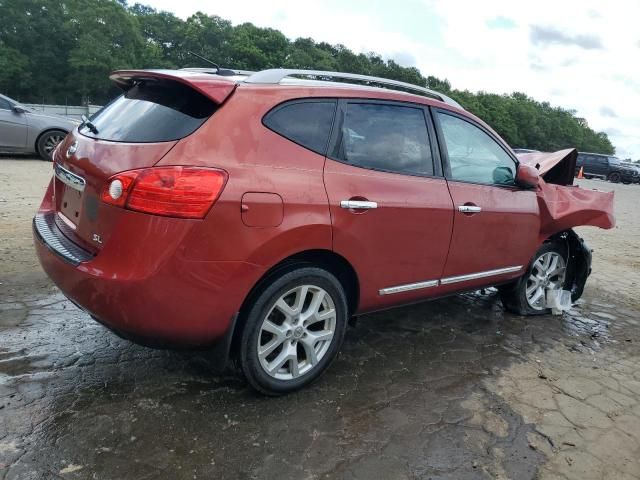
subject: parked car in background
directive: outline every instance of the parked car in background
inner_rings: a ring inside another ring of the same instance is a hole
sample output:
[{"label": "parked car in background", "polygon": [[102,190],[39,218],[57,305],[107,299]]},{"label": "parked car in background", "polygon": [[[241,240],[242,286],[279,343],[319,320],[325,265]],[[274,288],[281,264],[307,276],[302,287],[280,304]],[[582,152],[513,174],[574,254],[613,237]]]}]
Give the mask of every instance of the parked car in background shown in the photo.
[{"label": "parked car in background", "polygon": [[627,184],[640,181],[640,174],[637,168],[626,166],[615,156],[585,152],[579,152],[576,164],[576,175],[582,167],[584,178],[600,178],[608,180],[614,183],[621,182]]},{"label": "parked car in background", "polygon": [[640,183],[640,165],[636,163],[628,162],[622,162],[623,167],[633,170],[637,171],[637,175],[634,175],[633,178],[632,182],[635,183]]},{"label": "parked car in background", "polygon": [[229,356],[236,359],[249,383],[261,392],[276,395],[299,389],[317,378],[337,356],[350,317],[496,284],[506,309],[531,316],[550,312],[549,295],[567,289],[574,300],[579,298],[591,269],[591,251],[571,228],[577,225],[613,226],[613,194],[587,190],[576,196],[573,178],[576,150],[534,155],[532,164],[523,163],[491,128],[447,96],[425,88],[391,80],[344,73],[278,69],[240,75],[211,69],[207,71],[137,70],[114,72],[110,79],[125,92],[70,134],[55,152],[53,177],[34,221],[34,242],[43,269],[68,298],[98,321],[124,337],[152,345],[212,346],[221,367]]},{"label": "parked car in background", "polygon": [[52,152],[68,133],[82,122],[57,115],[47,114],[31,110],[8,97],[0,94],[0,151],[12,153],[36,153],[44,160],[50,161]]}]

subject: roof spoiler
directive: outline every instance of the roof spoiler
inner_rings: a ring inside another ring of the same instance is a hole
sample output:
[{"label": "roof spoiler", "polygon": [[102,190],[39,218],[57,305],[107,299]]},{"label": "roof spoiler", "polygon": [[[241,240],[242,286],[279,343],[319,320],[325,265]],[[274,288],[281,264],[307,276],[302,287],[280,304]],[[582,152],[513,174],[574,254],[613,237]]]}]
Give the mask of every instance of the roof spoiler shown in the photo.
[{"label": "roof spoiler", "polygon": [[218,76],[205,76],[195,72],[180,70],[119,70],[113,72],[109,77],[112,82],[120,88],[126,91],[140,81],[157,81],[161,80],[178,82],[188,86],[214,101],[217,104],[222,104],[237,87],[237,83]]}]

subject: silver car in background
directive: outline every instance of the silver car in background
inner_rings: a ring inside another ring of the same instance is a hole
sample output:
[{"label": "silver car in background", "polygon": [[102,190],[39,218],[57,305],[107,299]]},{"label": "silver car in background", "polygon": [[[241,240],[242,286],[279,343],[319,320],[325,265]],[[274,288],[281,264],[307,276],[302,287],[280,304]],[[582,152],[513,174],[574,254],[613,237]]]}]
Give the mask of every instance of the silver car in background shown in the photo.
[{"label": "silver car in background", "polygon": [[61,116],[33,111],[8,97],[0,95],[0,152],[21,153],[36,153],[44,160],[51,161],[51,155],[57,145],[63,140],[67,133],[74,129],[81,122]]}]

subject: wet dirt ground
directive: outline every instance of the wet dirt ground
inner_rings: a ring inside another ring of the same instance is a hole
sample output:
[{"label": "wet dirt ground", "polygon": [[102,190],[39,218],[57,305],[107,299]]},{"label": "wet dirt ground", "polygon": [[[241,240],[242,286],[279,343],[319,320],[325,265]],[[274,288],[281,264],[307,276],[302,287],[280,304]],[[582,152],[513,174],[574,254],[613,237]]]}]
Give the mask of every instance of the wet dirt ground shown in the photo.
[{"label": "wet dirt ground", "polygon": [[505,313],[493,290],[457,296],[360,318],[349,330],[342,352],[327,373],[309,389],[281,399],[257,396],[232,369],[222,376],[212,375],[206,352],[171,352],[146,349],[117,338],[64,299],[40,272],[31,246],[30,221],[51,172],[50,164],[28,159],[16,161],[0,158],[0,479],[182,479],[205,478],[244,479],[473,479],[477,478],[640,479],[640,304],[635,296],[640,275],[635,254],[640,217],[636,207],[640,187],[583,181],[584,188],[616,189],[618,228],[610,231],[580,229],[594,248],[594,272],[583,299],[565,315],[524,318]]}]

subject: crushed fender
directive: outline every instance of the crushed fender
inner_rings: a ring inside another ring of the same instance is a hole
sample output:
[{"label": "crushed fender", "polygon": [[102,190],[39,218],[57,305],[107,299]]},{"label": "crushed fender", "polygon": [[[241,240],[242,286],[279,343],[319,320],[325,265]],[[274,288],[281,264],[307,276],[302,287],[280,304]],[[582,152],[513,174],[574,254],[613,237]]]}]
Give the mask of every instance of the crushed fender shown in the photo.
[{"label": "crushed fender", "polygon": [[576,226],[590,225],[606,229],[615,227],[615,220],[613,212],[614,193],[585,189],[573,185],[577,153],[576,149],[568,149],[550,153],[542,152],[535,152],[518,155],[519,161],[537,168],[541,178],[538,186],[537,193],[541,221],[540,232],[542,238],[547,238],[555,233],[561,232]]},{"label": "crushed fender", "polygon": [[614,192],[604,192],[583,189],[577,186],[564,186],[547,183],[541,179],[537,192],[541,220],[540,233],[545,238],[555,233],[567,230],[573,227],[587,225],[608,229],[613,228],[615,224],[613,209]]}]

